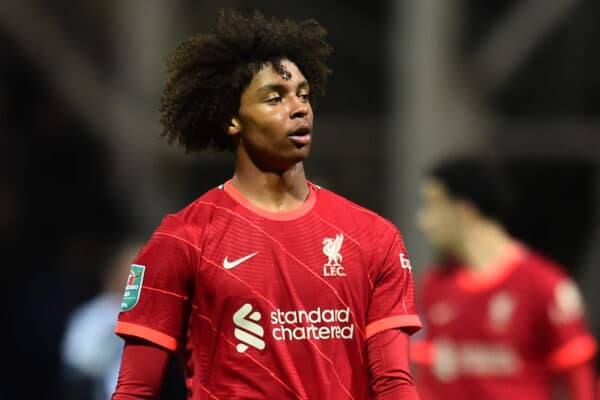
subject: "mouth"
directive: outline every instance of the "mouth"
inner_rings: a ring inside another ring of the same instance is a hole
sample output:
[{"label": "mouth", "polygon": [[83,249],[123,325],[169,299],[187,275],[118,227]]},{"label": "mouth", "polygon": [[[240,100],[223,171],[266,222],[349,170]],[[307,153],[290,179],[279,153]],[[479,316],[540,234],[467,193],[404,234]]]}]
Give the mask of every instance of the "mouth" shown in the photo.
[{"label": "mouth", "polygon": [[303,125],[288,135],[288,138],[293,142],[298,145],[305,145],[310,143],[311,139],[311,129],[309,125]]}]

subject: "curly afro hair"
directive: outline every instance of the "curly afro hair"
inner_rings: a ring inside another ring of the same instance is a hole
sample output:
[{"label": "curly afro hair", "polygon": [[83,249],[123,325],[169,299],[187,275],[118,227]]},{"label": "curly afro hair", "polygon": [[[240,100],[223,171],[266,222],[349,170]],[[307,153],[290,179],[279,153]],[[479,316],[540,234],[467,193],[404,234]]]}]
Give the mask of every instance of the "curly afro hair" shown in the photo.
[{"label": "curly afro hair", "polygon": [[325,40],[326,31],[317,21],[310,19],[299,22],[287,19],[267,18],[258,11],[250,17],[244,17],[231,10],[223,10],[218,16],[215,29],[209,34],[198,34],[182,42],[167,59],[168,80],[162,97],[161,112],[161,121],[164,127],[163,134],[171,145],[175,141],[189,152],[213,148],[220,150],[233,150],[233,140],[224,132],[231,119],[239,111],[241,95],[259,70],[269,63],[279,74],[286,75],[280,63],[284,59],[288,59],[296,64],[305,76],[311,87],[310,99],[324,95],[327,79],[331,72],[326,62],[333,49]]}]

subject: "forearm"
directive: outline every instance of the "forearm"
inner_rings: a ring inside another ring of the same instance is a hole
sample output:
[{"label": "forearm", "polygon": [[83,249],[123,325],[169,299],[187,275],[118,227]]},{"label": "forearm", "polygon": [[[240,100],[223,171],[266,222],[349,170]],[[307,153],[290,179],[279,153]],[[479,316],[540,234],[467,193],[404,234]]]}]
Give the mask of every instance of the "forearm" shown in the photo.
[{"label": "forearm", "polygon": [[415,386],[411,387],[397,387],[383,393],[375,395],[372,400],[419,400],[419,399]]},{"label": "forearm", "polygon": [[367,348],[368,360],[372,395],[374,400],[418,400],[419,398],[410,372],[408,355],[409,343],[409,336],[401,330],[394,329],[390,329],[381,332],[368,339]]},{"label": "forearm", "polygon": [[569,395],[568,400],[594,400],[596,395],[597,388],[596,383],[596,372],[593,361],[588,361],[590,362],[583,363],[571,368],[563,373],[563,379]]},{"label": "forearm", "polygon": [[118,381],[112,400],[154,400],[158,398],[170,355],[169,351],[154,344],[138,339],[132,338],[127,340],[124,347]]}]

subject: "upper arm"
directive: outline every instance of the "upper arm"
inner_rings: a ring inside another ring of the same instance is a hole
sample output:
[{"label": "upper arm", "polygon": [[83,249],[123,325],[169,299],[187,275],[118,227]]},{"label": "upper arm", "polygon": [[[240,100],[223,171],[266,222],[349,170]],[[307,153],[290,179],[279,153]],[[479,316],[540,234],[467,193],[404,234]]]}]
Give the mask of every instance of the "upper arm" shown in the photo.
[{"label": "upper arm", "polygon": [[187,238],[185,228],[177,219],[167,217],[154,233],[134,262],[126,287],[124,298],[115,331],[121,335],[139,337],[175,351],[185,323],[193,281],[193,259],[197,250],[192,242]]},{"label": "upper arm", "polygon": [[373,258],[374,278],[374,286],[367,316],[367,338],[389,328],[402,328],[411,334],[422,327],[416,309],[413,277],[407,252],[400,234],[396,229],[389,228],[382,234],[376,257]]},{"label": "upper arm", "polygon": [[597,346],[589,328],[585,305],[577,284],[565,273],[557,269],[550,269],[547,273],[541,275],[538,283],[542,298],[541,303],[542,309],[541,318],[546,338],[546,362],[549,368],[554,371],[563,371],[588,361],[595,356]]}]

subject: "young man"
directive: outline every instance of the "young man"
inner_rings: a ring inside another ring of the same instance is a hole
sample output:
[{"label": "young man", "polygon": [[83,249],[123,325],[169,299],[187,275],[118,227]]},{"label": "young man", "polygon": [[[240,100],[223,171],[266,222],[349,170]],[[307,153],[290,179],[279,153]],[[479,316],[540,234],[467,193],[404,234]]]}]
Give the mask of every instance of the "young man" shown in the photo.
[{"label": "young man", "polygon": [[409,335],[420,327],[414,304],[413,280],[402,238],[394,225],[375,214],[306,180],[302,163],[309,154],[313,132],[312,98],[323,93],[329,70],[325,63],[332,50],[325,40],[325,31],[317,22],[268,19],[257,13],[249,18],[229,12],[221,14],[213,34],[195,36],[181,44],[169,61],[170,75],[163,100],[163,120],[166,136],[192,152],[210,147],[233,150],[236,158],[233,179],[213,189],[176,214],[166,216],[132,266],[116,330],[126,341],[114,400],[156,398],[169,353],[179,351],[185,360],[188,399],[418,399],[409,370],[408,351]]},{"label": "young man", "polygon": [[558,382],[571,400],[594,400],[594,358],[597,344],[587,328],[584,306],[577,287],[560,266],[537,253],[509,235],[501,221],[506,216],[511,204],[507,181],[499,170],[473,160],[445,162],[432,170],[422,188],[423,205],[418,220],[424,234],[438,255],[438,265],[423,273],[419,305],[423,307],[425,340],[415,342],[412,359],[418,365],[417,382],[421,399],[505,399],[550,400]]}]

